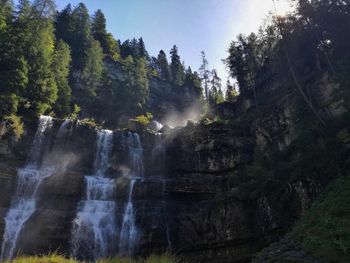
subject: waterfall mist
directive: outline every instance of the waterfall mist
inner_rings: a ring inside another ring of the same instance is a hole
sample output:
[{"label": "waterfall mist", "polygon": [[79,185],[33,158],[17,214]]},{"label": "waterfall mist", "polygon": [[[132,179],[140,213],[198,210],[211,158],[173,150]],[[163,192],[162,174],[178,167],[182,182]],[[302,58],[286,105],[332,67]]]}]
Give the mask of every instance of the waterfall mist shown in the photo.
[{"label": "waterfall mist", "polygon": [[169,112],[162,120],[162,124],[165,124],[171,126],[169,127],[173,127],[186,126],[188,120],[195,122],[199,121],[201,117],[201,115],[203,111],[203,106],[200,101],[196,101],[189,107],[182,112],[174,111]]}]

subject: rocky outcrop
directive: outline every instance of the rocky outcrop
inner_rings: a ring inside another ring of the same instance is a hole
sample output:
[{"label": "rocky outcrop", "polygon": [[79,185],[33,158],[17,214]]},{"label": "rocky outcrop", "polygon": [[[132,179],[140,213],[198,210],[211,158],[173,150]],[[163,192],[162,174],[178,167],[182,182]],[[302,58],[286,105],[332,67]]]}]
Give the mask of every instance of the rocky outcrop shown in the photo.
[{"label": "rocky outcrop", "polygon": [[279,262],[284,262],[307,263],[320,263],[323,262],[313,257],[306,252],[301,245],[289,238],[285,238],[280,241],[276,243],[271,244],[268,248],[264,249],[257,257],[253,259],[252,263],[258,263]]}]

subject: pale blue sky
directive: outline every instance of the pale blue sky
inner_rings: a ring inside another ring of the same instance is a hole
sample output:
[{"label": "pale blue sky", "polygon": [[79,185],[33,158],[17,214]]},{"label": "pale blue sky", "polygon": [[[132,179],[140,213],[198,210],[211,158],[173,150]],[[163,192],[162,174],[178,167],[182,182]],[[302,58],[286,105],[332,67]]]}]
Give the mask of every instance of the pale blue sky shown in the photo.
[{"label": "pale blue sky", "polygon": [[210,68],[216,68],[223,80],[224,84],[228,75],[221,60],[227,57],[227,50],[231,41],[240,33],[248,33],[256,30],[272,8],[272,0],[56,0],[57,8],[61,9],[70,3],[74,6],[81,2],[85,3],[91,13],[98,9],[102,10],[107,20],[107,30],[123,42],[126,39],[143,37],[147,49],[152,56],[156,56],[162,48],[168,55],[171,48],[175,43],[179,48],[180,56],[187,66],[191,66],[193,70],[198,70],[201,61],[200,53],[203,49],[206,53]]}]

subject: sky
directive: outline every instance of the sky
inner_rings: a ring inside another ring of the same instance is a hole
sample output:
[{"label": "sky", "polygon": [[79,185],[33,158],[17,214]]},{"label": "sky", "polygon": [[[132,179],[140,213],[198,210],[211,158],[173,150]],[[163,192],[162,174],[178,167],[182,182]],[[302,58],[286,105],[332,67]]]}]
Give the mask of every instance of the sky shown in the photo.
[{"label": "sky", "polygon": [[[274,8],[272,0],[56,0],[56,4],[59,10],[63,8],[70,2],[74,7],[80,2],[85,3],[91,14],[98,9],[102,10],[107,20],[107,30],[123,42],[126,39],[142,37],[151,56],[156,56],[161,49],[167,53],[169,59],[169,51],[175,43],[178,47],[180,56],[187,66],[191,66],[192,70],[198,70],[201,63],[201,50],[205,51],[210,69],[217,69],[224,85],[228,76],[227,71],[222,60],[228,56],[228,49],[231,41],[235,40],[238,34],[256,32],[259,26],[267,16]],[[290,8],[286,0],[277,0],[277,13],[283,13]]]}]

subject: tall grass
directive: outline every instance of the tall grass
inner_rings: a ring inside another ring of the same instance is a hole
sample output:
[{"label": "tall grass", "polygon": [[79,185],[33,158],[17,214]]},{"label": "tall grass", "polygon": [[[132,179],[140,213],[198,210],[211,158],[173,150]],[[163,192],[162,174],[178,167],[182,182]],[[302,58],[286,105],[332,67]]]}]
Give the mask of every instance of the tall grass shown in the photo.
[{"label": "tall grass", "polygon": [[[180,260],[174,256],[168,253],[161,255],[152,255],[145,259],[118,258],[104,259],[97,261],[97,263],[180,263]],[[88,263],[84,262],[77,261],[73,259],[68,259],[63,256],[55,254],[51,254],[46,256],[22,256],[15,259],[11,261],[5,261],[5,263]]]}]

